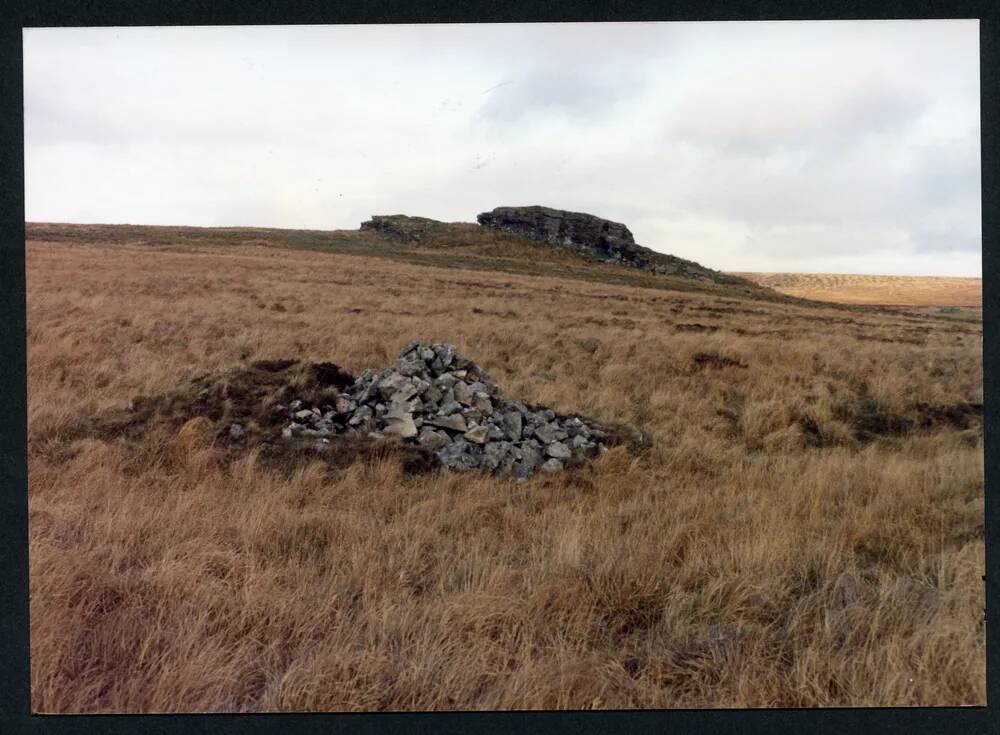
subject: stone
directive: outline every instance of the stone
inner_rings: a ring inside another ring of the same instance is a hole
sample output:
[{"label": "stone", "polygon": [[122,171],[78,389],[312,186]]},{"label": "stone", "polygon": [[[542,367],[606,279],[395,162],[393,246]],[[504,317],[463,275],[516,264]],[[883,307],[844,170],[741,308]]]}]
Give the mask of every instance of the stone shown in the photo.
[{"label": "stone", "polygon": [[572,453],[570,449],[566,444],[557,441],[547,445],[546,452],[548,456],[559,459],[566,459],[571,457]]},{"label": "stone", "polygon": [[401,360],[397,362],[397,368],[400,375],[411,377],[416,376],[426,371],[426,364],[421,359],[409,359],[405,360]]},{"label": "stone", "polygon": [[289,406],[289,411],[295,411],[299,409],[302,405],[302,401],[297,399],[292,401]]},{"label": "stone", "polygon": [[311,410],[307,409],[303,409],[294,413],[293,416],[296,420],[303,421],[308,420],[314,415]]},{"label": "stone", "polygon": [[437,456],[445,466],[455,469],[473,469],[479,465],[479,459],[469,451],[469,446],[464,440],[460,439],[445,446],[437,452]]},{"label": "stone", "polygon": [[478,444],[484,444],[486,441],[488,433],[488,427],[484,425],[480,425],[469,430],[464,434],[464,438],[470,442]]},{"label": "stone", "polygon": [[440,403],[444,395],[443,391],[436,384],[429,384],[427,388],[421,394],[424,401],[429,404],[435,404]]},{"label": "stone", "polygon": [[564,467],[563,463],[558,458],[551,458],[542,464],[540,469],[545,472],[554,472],[562,470]]},{"label": "stone", "polygon": [[521,439],[523,422],[522,415],[516,411],[509,411],[503,414],[502,421],[503,428],[508,438],[512,441],[517,441]]},{"label": "stone", "polygon": [[348,422],[349,425],[355,426],[372,417],[373,413],[371,407],[365,405],[359,407],[353,414],[351,418]]},{"label": "stone", "polygon": [[490,416],[493,412],[493,404],[486,393],[477,393],[474,398],[473,402],[473,406],[484,414]]},{"label": "stone", "polygon": [[526,442],[519,447],[520,460],[523,464],[533,469],[541,463],[542,459],[542,454],[539,448]]},{"label": "stone", "polygon": [[483,416],[479,411],[472,407],[468,407],[461,411],[467,422],[471,424],[478,424],[483,423]]},{"label": "stone", "polygon": [[453,388],[460,380],[453,374],[449,372],[441,373],[435,380],[435,383],[443,388]]},{"label": "stone", "polygon": [[397,436],[401,438],[410,438],[416,436],[418,431],[411,414],[407,413],[400,415],[387,415],[385,418],[386,424],[383,432],[388,435]]},{"label": "stone", "polygon": [[406,376],[400,373],[395,373],[380,381],[378,390],[385,397],[398,397],[402,399],[406,399],[416,395],[416,388],[411,380]]},{"label": "stone", "polygon": [[[399,358],[402,359],[408,356],[412,352],[413,352],[419,348],[421,344],[420,340],[412,340],[407,344],[399,354]],[[365,229],[364,223],[361,229]]]},{"label": "stone", "polygon": [[444,400],[441,403],[437,412],[440,415],[447,415],[455,413],[461,410],[462,406],[451,397],[446,396]]},{"label": "stone", "polygon": [[567,433],[554,423],[547,423],[535,428],[534,433],[543,443],[548,444],[567,438]]},{"label": "stone", "polygon": [[282,429],[282,439],[291,439],[293,435],[292,429],[290,427],[286,427]]},{"label": "stone", "polygon": [[460,381],[455,384],[454,391],[455,400],[464,405],[471,405],[474,398],[474,393],[468,384]]},{"label": "stone", "polygon": [[346,414],[354,411],[357,407],[356,403],[345,395],[341,395],[335,400],[334,407],[337,413]]},{"label": "stone", "polygon": [[454,346],[447,344],[443,344],[437,350],[437,358],[444,368],[448,368],[451,364],[456,354]]},{"label": "stone", "polygon": [[411,413],[422,408],[422,401],[416,398],[403,399],[399,398],[401,394],[397,393],[392,398],[387,407],[387,415],[400,415],[406,413]]},{"label": "stone", "polygon": [[424,447],[433,451],[438,449],[449,443],[449,439],[446,433],[433,430],[428,427],[424,427],[420,432],[418,438],[418,442]]},{"label": "stone", "polygon": [[245,433],[244,429],[241,425],[237,423],[233,423],[230,427],[229,432],[229,436],[233,439],[239,439],[243,437]]},{"label": "stone", "polygon": [[454,431],[459,431],[464,432],[468,430],[468,426],[464,417],[460,414],[453,414],[446,416],[437,415],[426,418],[427,423]]}]

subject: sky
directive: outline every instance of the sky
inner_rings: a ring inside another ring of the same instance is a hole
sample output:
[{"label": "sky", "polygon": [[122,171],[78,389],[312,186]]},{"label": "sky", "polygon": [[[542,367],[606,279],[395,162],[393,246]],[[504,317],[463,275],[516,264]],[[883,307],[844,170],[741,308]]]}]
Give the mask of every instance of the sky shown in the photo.
[{"label": "sky", "polygon": [[536,204],[592,214],[627,224],[640,244],[721,270],[981,276],[981,231],[978,21],[868,21],[60,28],[24,29],[25,197],[27,221],[353,229],[373,214],[406,214],[467,223],[496,206]]}]

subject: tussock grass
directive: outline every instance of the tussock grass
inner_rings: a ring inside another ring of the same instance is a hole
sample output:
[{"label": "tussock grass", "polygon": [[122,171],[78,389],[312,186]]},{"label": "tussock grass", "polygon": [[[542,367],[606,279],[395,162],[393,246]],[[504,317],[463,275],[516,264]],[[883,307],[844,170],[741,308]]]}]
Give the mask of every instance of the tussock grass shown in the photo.
[{"label": "tussock grass", "polygon": [[[399,260],[250,246],[165,248],[30,242],[27,248],[32,705],[41,712],[107,712],[953,705],[985,702],[983,487],[981,325],[917,316],[852,312],[543,276],[420,266]],[[486,368],[509,396],[641,427],[654,438],[643,454],[615,447],[589,468],[520,482],[466,474],[407,474],[390,455],[366,457],[331,472],[307,459],[276,469],[255,453],[233,458],[223,448],[208,417],[189,420],[171,434],[127,440],[78,436],[80,419],[252,359],[332,360],[352,373],[386,363],[412,338],[451,342]],[[715,326],[713,331],[678,331],[676,324]]]}]

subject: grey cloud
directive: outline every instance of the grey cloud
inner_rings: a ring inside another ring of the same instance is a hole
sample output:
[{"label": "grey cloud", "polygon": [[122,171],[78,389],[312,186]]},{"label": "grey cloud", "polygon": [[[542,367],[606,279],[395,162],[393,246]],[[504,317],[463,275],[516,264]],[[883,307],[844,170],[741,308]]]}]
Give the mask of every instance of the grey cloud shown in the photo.
[{"label": "grey cloud", "polygon": [[[707,88],[680,102],[668,113],[663,132],[665,141],[686,141],[695,145],[713,147],[734,155],[763,155],[782,149],[814,150],[820,147],[830,148],[848,144],[859,136],[886,133],[899,134],[917,119],[929,103],[905,91],[891,87],[882,82],[869,82],[845,95],[835,104],[830,103],[822,80],[818,80],[809,97],[776,94],[768,88],[769,81],[761,78],[759,90],[734,96],[719,88]],[[760,95],[750,101],[746,94]]]},{"label": "grey cloud", "polygon": [[640,93],[641,85],[636,77],[624,75],[614,78],[596,76],[581,68],[546,68],[505,80],[484,93],[486,100],[480,108],[480,120],[505,125],[527,121],[541,114],[559,114],[580,122],[584,122],[607,116],[616,105]]}]

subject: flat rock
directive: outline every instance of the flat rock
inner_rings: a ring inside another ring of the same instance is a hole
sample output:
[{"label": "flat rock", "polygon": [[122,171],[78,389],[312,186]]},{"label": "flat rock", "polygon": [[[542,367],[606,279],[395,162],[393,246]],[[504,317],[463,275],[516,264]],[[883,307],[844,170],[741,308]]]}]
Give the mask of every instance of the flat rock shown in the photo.
[{"label": "flat rock", "polygon": [[386,435],[397,436],[403,438],[410,438],[416,436],[418,432],[412,415],[407,413],[400,415],[387,415],[385,418],[385,427],[383,431]]},{"label": "flat rock", "polygon": [[465,432],[468,428],[465,418],[460,414],[453,414],[446,416],[437,415],[429,417],[425,419],[427,423],[437,426],[455,431]]},{"label": "flat rock", "polygon": [[566,459],[572,456],[572,452],[568,446],[561,442],[557,441],[550,444],[546,447],[546,454],[550,457],[561,459]]},{"label": "flat rock", "polygon": [[464,435],[464,437],[467,441],[478,444],[485,444],[488,435],[489,427],[484,425],[480,425],[468,430]]}]

